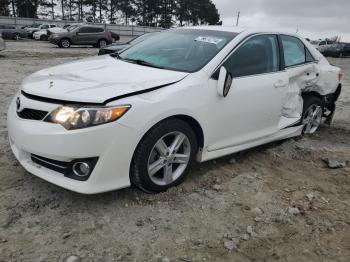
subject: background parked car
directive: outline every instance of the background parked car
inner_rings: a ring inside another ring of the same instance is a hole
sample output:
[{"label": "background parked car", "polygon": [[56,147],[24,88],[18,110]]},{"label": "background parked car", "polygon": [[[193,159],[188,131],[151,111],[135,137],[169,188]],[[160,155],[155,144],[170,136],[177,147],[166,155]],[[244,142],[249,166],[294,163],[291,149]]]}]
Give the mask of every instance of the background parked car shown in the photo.
[{"label": "background parked car", "polygon": [[48,29],[44,29],[33,33],[33,38],[36,40],[47,41],[51,35],[56,33],[67,32],[67,30],[59,27],[55,27]]},{"label": "background parked car", "polygon": [[25,29],[28,33],[31,38],[33,38],[33,34],[38,31],[45,29],[45,30],[56,27],[58,26],[54,24],[44,24],[40,25],[40,26],[36,28],[37,27],[32,28],[34,27],[29,27]]},{"label": "background parked car", "polygon": [[322,53],[326,56],[333,57],[345,57],[350,56],[350,43],[336,43],[332,45]]},{"label": "background parked car", "polygon": [[4,50],[6,47],[5,43],[2,37],[2,33],[0,31],[0,51]]},{"label": "background parked car", "polygon": [[111,33],[106,31],[102,28],[98,27],[83,25],[84,26],[79,26],[69,30],[70,31],[54,34],[49,38],[50,42],[57,45],[62,48],[68,48],[72,45],[91,45],[95,47],[104,47],[107,45],[112,43],[113,41]]},{"label": "background parked car", "polygon": [[24,38],[28,37],[28,34],[25,30],[21,29],[17,29],[16,26],[8,25],[0,25],[0,32],[1,32],[4,39],[8,39],[19,40],[20,38]]},{"label": "background parked car", "polygon": [[316,48],[316,49],[322,53],[333,44],[334,44],[334,41],[332,41],[325,39],[327,40],[318,40],[309,42]]},{"label": "background parked car", "polygon": [[100,49],[98,55],[102,55],[114,53],[119,52],[130,47],[147,39],[157,33],[146,33],[127,42],[128,43],[120,44],[113,44]]},{"label": "background parked car", "polygon": [[120,39],[120,37],[117,33],[110,31],[112,38],[113,42],[119,41]]}]

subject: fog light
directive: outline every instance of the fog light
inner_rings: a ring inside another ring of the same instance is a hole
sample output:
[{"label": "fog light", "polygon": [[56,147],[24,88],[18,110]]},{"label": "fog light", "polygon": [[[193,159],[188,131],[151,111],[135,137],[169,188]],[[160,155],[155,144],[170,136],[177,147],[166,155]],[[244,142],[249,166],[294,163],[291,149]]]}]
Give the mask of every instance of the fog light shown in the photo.
[{"label": "fog light", "polygon": [[90,167],[88,163],[84,162],[76,162],[75,164],[74,162],[72,169],[75,175],[80,177],[84,177],[89,175],[90,173]]}]

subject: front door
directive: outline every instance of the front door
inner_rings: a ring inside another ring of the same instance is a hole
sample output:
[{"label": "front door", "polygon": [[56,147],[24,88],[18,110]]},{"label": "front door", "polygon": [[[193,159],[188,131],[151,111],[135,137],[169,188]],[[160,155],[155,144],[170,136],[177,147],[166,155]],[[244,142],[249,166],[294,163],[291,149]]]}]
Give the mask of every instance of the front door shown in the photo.
[{"label": "front door", "polygon": [[[229,93],[226,98],[217,97],[214,108],[216,117],[213,125],[218,127],[215,133],[215,140],[209,142],[208,151],[213,151],[240,145],[272,135],[279,131],[279,123],[289,81],[287,73],[281,70],[278,40],[277,35],[257,35],[249,39],[234,51],[223,64],[233,77],[232,85]],[[217,80],[210,78],[209,83],[210,87],[215,88],[217,84]]]}]

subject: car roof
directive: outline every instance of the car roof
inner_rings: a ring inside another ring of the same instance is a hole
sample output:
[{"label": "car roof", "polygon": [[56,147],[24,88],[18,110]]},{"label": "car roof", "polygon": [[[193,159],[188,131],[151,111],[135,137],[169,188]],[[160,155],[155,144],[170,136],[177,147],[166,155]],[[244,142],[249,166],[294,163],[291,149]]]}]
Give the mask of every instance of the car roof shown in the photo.
[{"label": "car roof", "polygon": [[181,29],[190,29],[205,30],[209,30],[227,32],[231,32],[239,34],[243,33],[246,34],[271,33],[276,34],[283,34],[300,37],[301,36],[295,33],[295,32],[277,28],[267,28],[251,27],[253,28],[246,27],[226,26],[192,26],[188,27],[181,27]]}]

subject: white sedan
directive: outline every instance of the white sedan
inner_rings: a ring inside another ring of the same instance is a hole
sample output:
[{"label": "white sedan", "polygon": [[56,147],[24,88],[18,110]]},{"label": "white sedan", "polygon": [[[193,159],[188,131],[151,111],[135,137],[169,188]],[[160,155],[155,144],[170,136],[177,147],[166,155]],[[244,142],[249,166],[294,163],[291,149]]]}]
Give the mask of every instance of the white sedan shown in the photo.
[{"label": "white sedan", "polygon": [[164,31],[118,54],[95,57],[42,70],[26,78],[11,104],[8,113],[8,128],[10,144],[14,154],[27,171],[52,183],[77,192],[88,194],[104,192],[134,185],[148,192],[161,192],[182,182],[188,174],[193,161],[203,162],[277,140],[315,132],[323,120],[330,125],[335,109],[335,103],[341,91],[342,71],[338,68],[330,65],[316,49],[300,36],[276,30],[258,30],[224,27],[191,27]]}]

